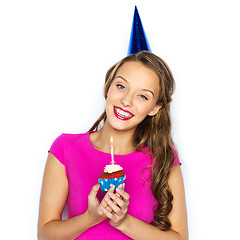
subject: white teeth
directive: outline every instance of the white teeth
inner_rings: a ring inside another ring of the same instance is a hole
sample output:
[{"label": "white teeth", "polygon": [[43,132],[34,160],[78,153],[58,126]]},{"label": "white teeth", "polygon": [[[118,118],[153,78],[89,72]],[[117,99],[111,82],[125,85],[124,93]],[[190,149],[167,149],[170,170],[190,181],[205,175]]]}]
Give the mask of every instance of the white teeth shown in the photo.
[{"label": "white teeth", "polygon": [[115,107],[115,112],[116,110],[117,114],[123,117],[128,118],[132,117],[133,115],[130,114]]}]

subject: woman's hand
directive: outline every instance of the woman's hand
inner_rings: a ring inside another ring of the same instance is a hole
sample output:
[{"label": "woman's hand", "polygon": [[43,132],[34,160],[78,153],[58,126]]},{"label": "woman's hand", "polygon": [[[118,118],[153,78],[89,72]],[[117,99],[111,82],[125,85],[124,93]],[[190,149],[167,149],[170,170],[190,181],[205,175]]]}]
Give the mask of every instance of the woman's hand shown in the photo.
[{"label": "woman's hand", "polygon": [[123,185],[118,185],[120,186],[116,189],[116,193],[115,194],[111,191],[106,194],[104,198],[104,199],[108,206],[106,207],[105,207],[102,205],[100,206],[105,216],[111,220],[109,221],[112,226],[116,228],[123,222],[126,217],[126,214],[128,210],[129,200],[130,196],[124,190],[124,189]]},{"label": "woman's hand", "polygon": [[[95,224],[97,224],[106,219],[108,218],[104,215],[102,210],[101,209],[102,207],[108,209],[108,211],[112,211],[111,207],[108,206],[106,200],[105,202],[104,198],[100,204],[99,201],[96,196],[100,187],[99,183],[98,185],[94,185],[89,195],[88,196],[88,208],[87,213],[88,211],[89,216]],[[114,189],[114,186],[112,186],[106,194],[111,193],[109,192],[113,193]]]}]

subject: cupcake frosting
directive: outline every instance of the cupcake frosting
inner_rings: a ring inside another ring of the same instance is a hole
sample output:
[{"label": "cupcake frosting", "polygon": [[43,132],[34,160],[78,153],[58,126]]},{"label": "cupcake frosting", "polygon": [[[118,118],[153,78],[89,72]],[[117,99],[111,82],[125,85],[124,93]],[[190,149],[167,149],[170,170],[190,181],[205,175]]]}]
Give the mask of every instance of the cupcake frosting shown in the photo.
[{"label": "cupcake frosting", "polygon": [[111,173],[122,170],[124,169],[119,165],[111,164],[113,165],[106,165],[105,169],[104,167],[104,172],[107,173]]}]

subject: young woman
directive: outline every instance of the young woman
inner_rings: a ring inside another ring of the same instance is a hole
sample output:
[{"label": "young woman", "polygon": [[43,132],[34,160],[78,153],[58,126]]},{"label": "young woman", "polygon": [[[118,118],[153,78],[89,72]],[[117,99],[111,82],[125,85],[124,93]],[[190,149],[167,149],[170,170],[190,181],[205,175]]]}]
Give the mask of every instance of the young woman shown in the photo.
[{"label": "young woman", "polygon": [[[56,139],[50,148],[43,179],[38,226],[38,239],[42,240],[49,239],[65,240],[76,239],[139,239],[188,240],[187,219],[183,181],[179,161],[171,136],[170,105],[174,88],[174,79],[167,65],[162,59],[147,51],[143,51],[128,56],[109,69],[106,75],[105,89],[106,109],[87,134],[63,134]],[[126,177],[125,184],[121,185],[115,190],[113,185],[107,193],[103,194],[97,181],[105,166],[111,162],[110,151],[110,137],[114,138],[114,146],[115,162],[123,167]],[[61,216],[66,202],[67,204],[69,219],[62,221]]]}]

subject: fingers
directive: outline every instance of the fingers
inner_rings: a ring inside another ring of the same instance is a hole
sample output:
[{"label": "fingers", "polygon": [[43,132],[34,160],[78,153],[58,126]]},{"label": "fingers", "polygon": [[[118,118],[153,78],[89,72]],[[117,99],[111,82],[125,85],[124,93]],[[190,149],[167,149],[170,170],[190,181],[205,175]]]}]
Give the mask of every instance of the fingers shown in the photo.
[{"label": "fingers", "polygon": [[[114,190],[115,186],[113,185],[108,191],[102,201],[100,205],[105,208],[107,208],[107,206],[110,206],[112,208],[112,206],[114,207],[114,205],[121,208],[125,205],[128,205],[129,200],[129,196],[124,190],[124,184],[120,184],[116,190],[116,192],[114,195]],[[111,203],[115,204],[113,205]],[[116,208],[114,209],[116,210],[117,210]],[[111,209],[111,210],[115,210],[113,209]],[[109,204],[110,202],[110,205]]]},{"label": "fingers", "polygon": [[[113,191],[109,191],[106,195],[106,196],[111,198],[113,200],[114,204],[119,205],[121,207],[123,206],[124,202],[126,203],[130,202],[129,201],[130,196],[124,191],[125,183],[123,184],[121,184],[117,187],[115,195]],[[122,200],[124,201],[121,201]]]},{"label": "fingers", "polygon": [[105,208],[101,206],[102,213],[103,212],[106,216],[107,218],[112,219],[114,216],[112,211],[109,211]]},{"label": "fingers", "polygon": [[103,199],[100,205],[100,209],[102,207],[107,209],[107,211],[112,212],[113,210],[112,209],[108,204],[105,199]]},{"label": "fingers", "polygon": [[[124,205],[125,203],[120,197],[122,196],[118,197],[116,194],[109,192],[111,193],[108,193],[105,197],[105,199],[109,206],[111,206],[116,213],[116,209],[113,208],[112,205],[108,204],[112,202],[113,204],[113,205],[117,207],[118,205],[121,209]],[[112,199],[112,201],[110,200]]]},{"label": "fingers", "polygon": [[108,196],[105,196],[105,199],[109,207],[110,206],[112,209],[111,214],[116,213],[116,214],[120,214],[121,209],[115,204],[113,202]]},{"label": "fingers", "polygon": [[[122,223],[127,215],[126,215],[128,210],[129,200],[129,196],[124,190],[124,185],[119,185],[115,193],[112,191],[108,191],[105,196],[103,200],[103,202],[104,206],[100,206],[101,210],[105,217],[106,217],[110,220],[110,224],[115,227]],[[105,204],[107,204],[106,208]]]},{"label": "fingers", "polygon": [[[124,190],[125,186],[125,183],[121,184],[120,184],[117,189],[119,189],[119,188]],[[122,199],[124,198],[117,192],[116,191],[116,196]]]},{"label": "fingers", "polygon": [[117,189],[115,190],[120,189],[124,190],[125,188],[125,183],[121,184],[116,188]]},{"label": "fingers", "polygon": [[92,198],[96,197],[98,191],[100,187],[100,184],[95,184],[97,185],[94,185],[88,197],[89,199]]},{"label": "fingers", "polygon": [[116,190],[116,194],[117,192],[122,198],[122,199],[125,203],[129,202],[130,197],[128,193],[127,193],[121,188],[117,188]]},{"label": "fingers", "polygon": [[[109,206],[110,206],[112,210],[113,210],[115,214],[120,215],[123,213],[124,215],[127,211],[127,210],[129,203],[129,195],[123,190],[122,186],[121,186],[116,189],[116,193],[114,194],[113,192],[109,192],[105,195],[104,199],[108,205]],[[111,212],[110,212],[111,214],[113,213]]]},{"label": "fingers", "polygon": [[[110,212],[112,212],[112,208],[109,206],[108,205],[104,197],[100,205],[100,207],[104,207],[105,208]],[[114,193],[113,192],[115,187],[114,185],[112,186],[111,186],[107,193],[110,192]]]}]

